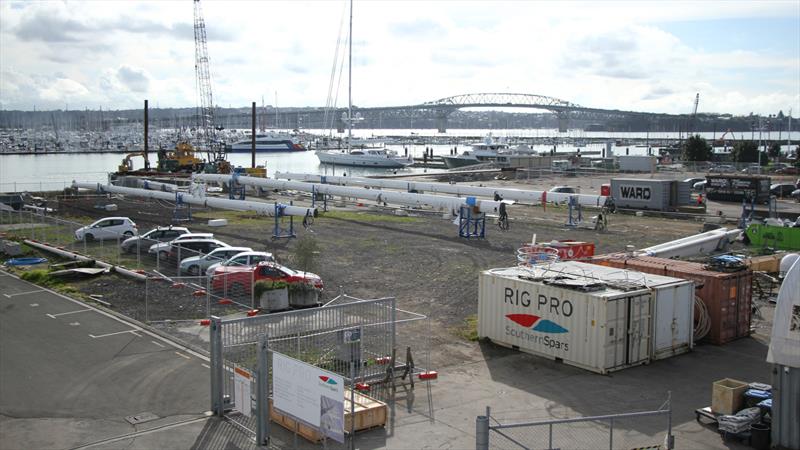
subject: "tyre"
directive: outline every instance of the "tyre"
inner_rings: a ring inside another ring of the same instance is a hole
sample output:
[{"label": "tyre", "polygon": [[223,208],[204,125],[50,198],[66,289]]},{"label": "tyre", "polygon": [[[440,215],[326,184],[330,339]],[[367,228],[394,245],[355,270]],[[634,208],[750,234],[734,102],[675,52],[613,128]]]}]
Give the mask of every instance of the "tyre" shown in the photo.
[{"label": "tyre", "polygon": [[169,253],[165,251],[159,251],[158,254],[158,258],[162,261],[167,261],[169,257]]},{"label": "tyre", "polygon": [[85,236],[85,240],[89,242],[91,242],[95,240],[95,238],[93,234],[91,233],[87,233]]},{"label": "tyre", "polygon": [[123,235],[125,238],[129,238],[133,236],[133,232],[129,231],[125,231],[123,234]]},{"label": "tyre", "polygon": [[195,276],[199,275],[200,271],[200,269],[198,265],[191,265],[187,270],[188,274],[191,276]]}]

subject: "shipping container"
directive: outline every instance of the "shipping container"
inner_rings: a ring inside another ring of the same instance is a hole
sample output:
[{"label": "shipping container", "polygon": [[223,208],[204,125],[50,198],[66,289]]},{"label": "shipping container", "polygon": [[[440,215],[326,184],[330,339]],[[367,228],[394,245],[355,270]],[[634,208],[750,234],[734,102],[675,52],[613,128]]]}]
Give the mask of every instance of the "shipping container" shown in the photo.
[{"label": "shipping container", "polygon": [[629,178],[612,178],[611,183],[611,196],[616,206],[622,208],[642,209],[664,211],[672,211],[691,202],[689,183],[675,180],[634,179]]},{"label": "shipping container", "polygon": [[737,174],[735,175],[707,175],[705,188],[706,196],[708,200],[738,202],[754,199],[756,203],[761,204],[765,203],[769,200],[770,194],[771,178],[766,176],[756,175]]},{"label": "shipping container", "polygon": [[627,172],[656,172],[657,158],[654,156],[628,155],[622,155],[617,157],[618,166],[620,171]]},{"label": "shipping container", "polygon": [[654,360],[663,359],[690,351],[694,345],[694,304],[695,290],[693,281],[671,277],[604,266],[600,266],[583,263],[568,262],[564,264],[575,268],[574,273],[582,273],[602,281],[630,281],[645,285],[653,291],[653,312],[651,346],[650,357]]},{"label": "shipping container", "polygon": [[706,339],[715,344],[719,345],[750,335],[752,287],[752,271],[748,269],[734,272],[719,272],[707,270],[703,264],[662,258],[645,256],[631,257],[609,255],[595,258],[592,263],[695,281],[697,296],[702,300],[708,311],[711,324],[711,329]]},{"label": "shipping container", "polygon": [[481,272],[479,279],[478,336],[499,344],[560,361],[599,373],[605,373],[649,362],[652,309],[652,292],[645,287],[626,283],[622,286],[605,285],[592,278],[575,275],[566,275],[554,269],[558,263],[542,267],[498,269]]}]

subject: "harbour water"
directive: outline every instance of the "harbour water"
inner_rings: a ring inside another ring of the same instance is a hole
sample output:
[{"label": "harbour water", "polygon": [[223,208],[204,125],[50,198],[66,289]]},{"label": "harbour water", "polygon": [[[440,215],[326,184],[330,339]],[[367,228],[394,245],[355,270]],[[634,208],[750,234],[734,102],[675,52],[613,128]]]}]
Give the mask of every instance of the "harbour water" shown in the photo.
[{"label": "harbour water", "polygon": [[[18,191],[61,190],[74,180],[93,182],[107,182],[107,173],[116,171],[125,155],[120,153],[77,153],[79,154],[0,155],[0,192]],[[455,148],[459,153],[468,148],[467,137],[484,136],[491,132],[494,137],[515,138],[539,138],[550,137],[578,142],[582,139],[607,139],[612,142],[622,141],[614,147],[614,154],[646,155],[647,147],[626,142],[633,139],[678,139],[677,133],[619,133],[574,131],[560,134],[555,130],[514,129],[504,130],[451,130],[444,134],[431,130],[365,129],[353,131],[356,137],[389,136],[409,136],[415,140],[414,144],[388,144],[387,148],[393,149],[402,155],[406,151],[413,156],[422,157],[426,148],[432,148],[434,155],[447,155]],[[422,168],[411,168],[402,170],[335,167],[320,164],[313,151],[292,153],[256,153],[256,165],[266,165],[268,177],[277,171],[362,176],[401,173],[420,173],[426,170]],[[251,157],[250,153],[236,153],[227,155],[232,165],[250,167]],[[460,144],[425,144],[425,137],[438,138],[449,137]],[[587,153],[599,152],[606,147],[602,143],[581,145],[580,150]],[[557,152],[573,152],[579,149],[574,145],[558,145]],[[548,152],[554,147],[542,144],[533,147],[540,152]],[[793,149],[800,140],[800,132],[792,132]],[[720,136],[709,132],[699,134],[709,140]],[[769,136],[763,132],[763,139],[777,139],[777,132],[772,132]],[[141,158],[134,158],[134,169],[140,168],[142,164]],[[736,133],[737,139],[750,138],[750,133]],[[150,156],[151,164],[155,164],[156,156],[154,152]],[[785,131],[781,137],[785,149],[786,135]],[[429,173],[441,169],[427,169]],[[652,148],[653,153],[657,155],[657,148]],[[322,130],[308,130],[313,132]]]}]

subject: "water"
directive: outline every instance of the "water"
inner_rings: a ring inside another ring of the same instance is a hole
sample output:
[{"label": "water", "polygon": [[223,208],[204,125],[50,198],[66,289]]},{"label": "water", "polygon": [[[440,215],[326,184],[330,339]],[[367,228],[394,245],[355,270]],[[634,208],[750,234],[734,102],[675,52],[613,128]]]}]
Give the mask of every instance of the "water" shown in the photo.
[{"label": "water", "polygon": [[[115,172],[125,155],[118,153],[94,153],[88,154],[6,155],[0,154],[0,192],[30,190],[59,190],[68,186],[73,180],[106,183],[108,172]],[[560,134],[555,130],[527,129],[501,130],[451,130],[444,134],[431,130],[374,129],[370,130],[354,130],[353,134],[358,137],[385,136],[450,137],[483,136],[490,132],[496,137],[553,137],[579,139],[586,138],[607,138],[612,141],[648,137],[653,140],[678,138],[677,133],[638,133],[585,132],[580,129]],[[313,151],[293,153],[256,153],[256,165],[266,165],[268,177],[277,172],[328,174],[359,176],[404,173],[423,173],[425,168],[411,168],[403,170],[335,167],[320,164]],[[426,147],[433,148],[434,155],[448,155],[455,145],[419,145],[386,145],[402,155],[406,149],[414,157],[422,157]],[[232,165],[250,167],[251,157],[250,153],[232,153],[227,156]],[[629,145],[614,148],[615,155],[625,155],[627,150],[630,155],[647,155],[647,148]],[[601,144],[581,146],[581,152],[601,151],[605,146]],[[569,146],[558,146],[558,152],[575,152],[577,148]],[[777,132],[765,133],[761,136],[765,139],[777,139]],[[549,152],[550,146],[543,145],[533,147],[539,152]],[[792,142],[800,142],[800,132],[792,132]],[[133,158],[134,168],[140,168],[142,164],[141,158]],[[749,138],[751,134],[736,132],[736,139]],[[698,133],[710,141],[714,137],[714,133]],[[468,148],[466,144],[456,145],[459,153]],[[154,152],[150,157],[153,164],[156,157]],[[782,140],[786,139],[785,131],[781,136]],[[321,129],[308,131],[321,133]],[[438,171],[429,168],[428,172]]]}]

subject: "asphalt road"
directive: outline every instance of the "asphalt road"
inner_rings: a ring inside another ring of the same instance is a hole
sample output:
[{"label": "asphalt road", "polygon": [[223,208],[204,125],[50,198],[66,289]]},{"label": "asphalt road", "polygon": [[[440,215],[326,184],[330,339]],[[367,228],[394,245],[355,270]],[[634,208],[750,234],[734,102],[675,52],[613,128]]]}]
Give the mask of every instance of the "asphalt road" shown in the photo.
[{"label": "asphalt road", "polygon": [[[4,450],[40,448],[74,448],[94,444],[103,447],[102,443],[126,435],[177,423],[195,425],[206,419],[205,413],[209,408],[209,374],[206,360],[159,337],[106,313],[0,272],[0,445]],[[125,417],[144,414],[146,421],[133,426]],[[192,442],[183,441],[178,448],[188,448]]]}]

